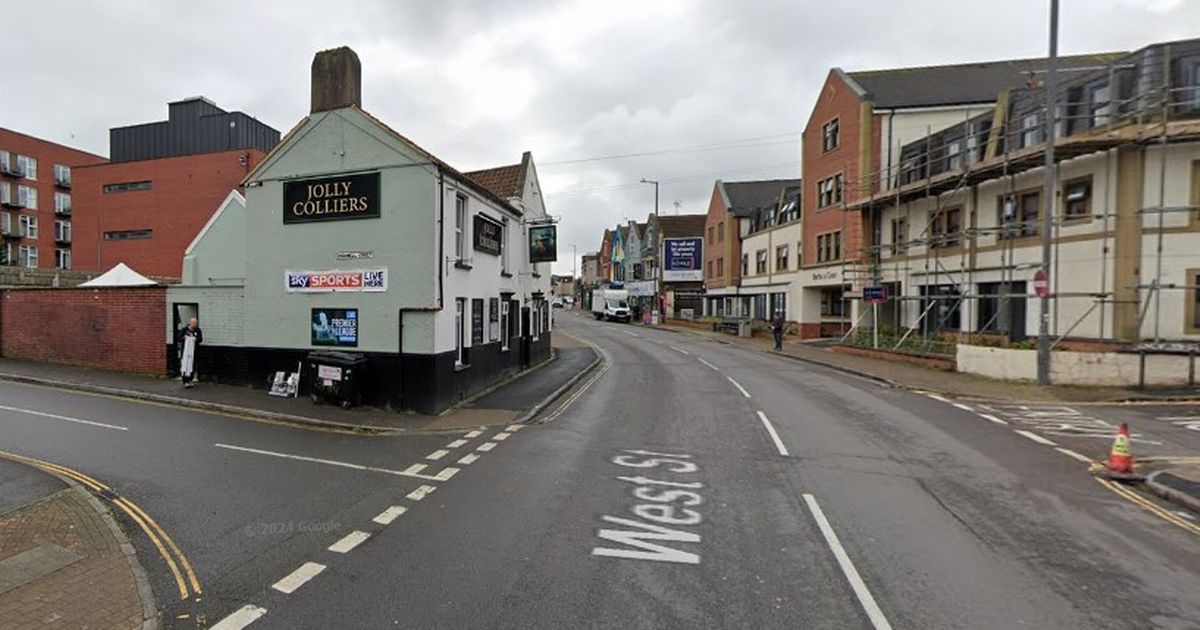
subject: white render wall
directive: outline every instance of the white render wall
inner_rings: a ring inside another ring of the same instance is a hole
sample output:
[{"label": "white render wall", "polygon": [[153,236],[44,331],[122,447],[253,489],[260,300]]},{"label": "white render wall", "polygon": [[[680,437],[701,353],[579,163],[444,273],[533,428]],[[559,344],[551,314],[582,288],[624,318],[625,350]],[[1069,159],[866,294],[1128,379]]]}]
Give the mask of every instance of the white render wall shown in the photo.
[{"label": "white render wall", "polygon": [[[923,138],[930,133],[935,133],[957,124],[961,125],[969,119],[992,109],[992,104],[965,107],[933,108],[910,110],[896,110],[893,115],[887,110],[877,110],[875,115],[881,117],[881,128],[879,154],[881,158],[880,162],[885,170],[883,189],[892,188],[886,177],[889,165],[893,179],[898,171],[900,152],[898,148]],[[892,132],[889,144],[889,127]]]},{"label": "white render wall", "polygon": [[[1054,351],[1051,356],[1051,383],[1058,385],[1130,387],[1138,385],[1141,357],[1135,353]],[[1005,380],[1031,381],[1036,378],[1036,351],[985,347],[960,344],[957,349],[956,366],[958,372]],[[1187,384],[1190,358],[1185,355],[1160,355],[1145,356],[1145,384],[1149,386],[1174,386]]]}]

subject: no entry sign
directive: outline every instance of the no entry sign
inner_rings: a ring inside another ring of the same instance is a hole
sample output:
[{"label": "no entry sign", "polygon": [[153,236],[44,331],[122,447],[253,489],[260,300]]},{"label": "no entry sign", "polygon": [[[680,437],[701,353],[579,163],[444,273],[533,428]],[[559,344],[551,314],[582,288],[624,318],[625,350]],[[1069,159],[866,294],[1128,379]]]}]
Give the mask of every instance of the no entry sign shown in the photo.
[{"label": "no entry sign", "polygon": [[1048,275],[1044,269],[1040,269],[1034,274],[1033,285],[1036,296],[1040,298],[1046,298],[1048,294]]}]

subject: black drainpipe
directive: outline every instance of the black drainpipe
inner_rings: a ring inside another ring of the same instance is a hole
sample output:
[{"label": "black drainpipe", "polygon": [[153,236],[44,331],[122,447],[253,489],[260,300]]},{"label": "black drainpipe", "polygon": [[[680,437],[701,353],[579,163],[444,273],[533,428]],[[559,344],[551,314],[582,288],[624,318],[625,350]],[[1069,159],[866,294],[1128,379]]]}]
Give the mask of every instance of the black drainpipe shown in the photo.
[{"label": "black drainpipe", "polygon": [[438,254],[437,266],[438,272],[438,295],[437,308],[440,312],[444,307],[444,276],[446,272],[445,267],[446,264],[444,254],[444,174],[440,164],[438,167],[438,189],[439,197],[438,202],[439,212],[438,227],[439,225]]}]

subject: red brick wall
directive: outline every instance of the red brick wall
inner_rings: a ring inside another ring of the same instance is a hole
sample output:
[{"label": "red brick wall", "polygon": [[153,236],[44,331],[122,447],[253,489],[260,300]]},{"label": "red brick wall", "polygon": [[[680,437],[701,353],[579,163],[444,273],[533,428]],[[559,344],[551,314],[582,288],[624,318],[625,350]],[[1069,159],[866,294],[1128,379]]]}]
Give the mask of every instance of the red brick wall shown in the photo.
[{"label": "red brick wall", "polygon": [[[37,180],[0,175],[0,180],[9,184],[15,200],[19,184],[37,189],[37,208],[17,211],[5,208],[0,211],[12,213],[12,225],[17,226],[19,214],[37,217],[38,233],[37,238],[24,238],[12,241],[13,258],[17,261],[19,254],[18,245],[36,246],[38,251],[38,268],[53,269],[56,265],[55,251],[57,247],[72,249],[70,244],[57,245],[55,238],[55,192],[64,193],[74,197],[74,188],[60,188],[55,185],[54,165],[59,164],[72,167],[73,180],[77,168],[87,165],[105,163],[105,158],[0,127],[0,150],[11,152],[14,163],[18,154],[35,158],[37,162]],[[70,216],[61,218],[70,221]]]},{"label": "red brick wall", "polygon": [[55,363],[61,363],[161,376],[166,371],[166,287],[161,287],[137,288],[83,289],[16,289],[0,291],[0,356]]},{"label": "red brick wall", "polygon": [[[74,173],[76,193],[74,212],[74,269],[104,272],[121,261],[146,276],[177,278],[181,277],[184,252],[227,195],[265,155],[257,149],[240,149],[199,155],[107,164],[79,169]],[[152,189],[105,194],[102,187],[107,184],[139,181],[152,181]],[[104,232],[149,229],[153,231],[151,238],[113,241],[104,241]],[[240,163],[242,156],[248,156],[245,164]]]},{"label": "red brick wall", "polygon": [[[741,242],[737,217],[729,213],[719,187],[714,185],[705,225],[703,255],[704,260],[703,275],[706,287],[710,289],[737,286],[741,278]],[[720,274],[717,270],[717,259],[722,261]],[[708,238],[710,227],[713,232],[713,240]],[[713,275],[709,275],[710,260],[712,265]]]},{"label": "red brick wall", "polygon": [[[803,216],[804,240],[803,265],[817,265],[817,235],[842,230],[841,244],[843,257],[848,257],[860,247],[861,219],[857,213],[846,213],[841,210],[841,204],[818,210],[818,183],[841,172],[843,178],[843,193],[848,204],[860,197],[860,176],[870,174],[860,174],[860,127],[862,102],[856,93],[835,72],[830,72],[810,115],[802,138],[803,184]],[[823,152],[823,126],[836,118],[839,124],[839,145],[829,152]],[[872,135],[876,135],[879,130],[873,128]]]}]

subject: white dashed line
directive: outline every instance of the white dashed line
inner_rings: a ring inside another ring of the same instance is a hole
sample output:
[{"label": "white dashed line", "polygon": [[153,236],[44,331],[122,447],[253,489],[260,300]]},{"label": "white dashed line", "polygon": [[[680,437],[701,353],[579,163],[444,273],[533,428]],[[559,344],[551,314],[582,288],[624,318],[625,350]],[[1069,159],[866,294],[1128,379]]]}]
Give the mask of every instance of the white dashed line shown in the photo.
[{"label": "white dashed line", "polygon": [[766,428],[776,447],[780,455],[785,456],[789,456],[789,452],[781,440],[775,429],[768,419],[762,411],[757,411],[758,416]]},{"label": "white dashed line", "polygon": [[492,436],[492,441],[503,441],[510,437],[511,433],[501,432]]},{"label": "white dashed line", "polygon": [[936,394],[930,393],[925,393],[926,396],[932,399],[937,400],[941,402],[948,403],[952,402],[946,398]]},{"label": "white dashed line", "polygon": [[509,425],[506,427],[506,431],[515,432],[521,429],[525,428],[525,425],[517,424]]},{"label": "white dashed line", "polygon": [[27,415],[62,420],[74,423],[116,430],[127,431],[127,427],[86,420],[49,413],[14,407],[0,405],[0,410],[8,411]]},{"label": "white dashed line", "polygon": [[977,414],[981,417],[989,421],[1002,425],[1008,425],[1008,422],[997,417],[993,415],[987,414]]},{"label": "white dashed line", "polygon": [[356,530],[348,534],[336,542],[328,548],[329,551],[337,553],[347,553],[369,538],[370,534],[366,532]]},{"label": "white dashed line", "polygon": [[473,430],[463,436],[467,439],[472,439],[477,437],[482,434],[482,430]]},{"label": "white dashed line", "polygon": [[458,468],[451,467],[447,467],[438,473],[435,477],[438,481],[448,481],[459,472]]},{"label": "white dashed line", "polygon": [[444,449],[440,449],[426,456],[426,459],[431,460],[439,460],[445,456],[450,452]]},{"label": "white dashed line", "polygon": [[400,506],[392,506],[372,519],[375,523],[383,525],[388,525],[394,521],[398,517],[406,512],[407,508]]},{"label": "white dashed line", "polygon": [[479,459],[479,455],[473,453],[469,453],[458,460],[457,463],[464,465],[468,465]]},{"label": "white dashed line", "polygon": [[738,383],[730,377],[726,377],[741,393],[745,398],[751,398],[750,394]]},{"label": "white dashed line", "polygon": [[436,486],[423,485],[406,495],[407,498],[413,501],[420,501],[428,495],[436,490]]},{"label": "white dashed line", "polygon": [[447,448],[452,449],[458,448],[466,444],[468,440],[462,439],[457,439],[447,444]]},{"label": "white dashed line", "polygon": [[952,403],[952,406],[970,412],[974,412],[974,410],[969,406],[959,403]]},{"label": "white dashed line", "polygon": [[891,630],[890,624],[874,599],[868,588],[853,564],[815,498],[810,494],[804,494],[803,497],[816,521],[821,532],[869,619],[876,630]]},{"label": "white dashed line", "polygon": [[413,475],[421,473],[423,470],[427,468],[427,465],[418,463],[412,465],[408,468],[401,472],[408,475]]},{"label": "white dashed line", "polygon": [[490,451],[497,446],[497,442],[486,442],[478,446],[476,450],[486,452]]},{"label": "white dashed line", "polygon": [[415,477],[421,479],[437,479],[433,476],[420,474],[417,473],[427,467],[423,464],[416,464],[403,471],[399,471],[332,460],[302,456],[218,443],[214,447],[275,457],[335,466],[362,471],[374,472],[399,476]]},{"label": "white dashed line", "polygon": [[1035,433],[1024,430],[1015,430],[1015,432],[1035,442],[1050,446],[1055,446],[1057,444]]},{"label": "white dashed line", "polygon": [[698,358],[698,361],[715,371],[720,371],[719,368],[702,358]]},{"label": "white dashed line", "polygon": [[1090,463],[1093,461],[1088,457],[1086,456],[1071,450],[1059,447],[1055,447],[1054,451],[1055,450],[1061,453],[1079,461],[1086,463]]},{"label": "white dashed line", "polygon": [[286,594],[290,594],[314,577],[319,574],[326,568],[325,565],[312,562],[307,562],[284,578],[275,583],[271,588]]},{"label": "white dashed line", "polygon": [[679,352],[685,355],[689,355],[691,354],[687,351],[683,349],[674,346],[670,346],[671,349]]},{"label": "white dashed line", "polygon": [[216,624],[210,627],[210,630],[241,630],[249,625],[267,613],[267,609],[252,605],[245,605]]}]

